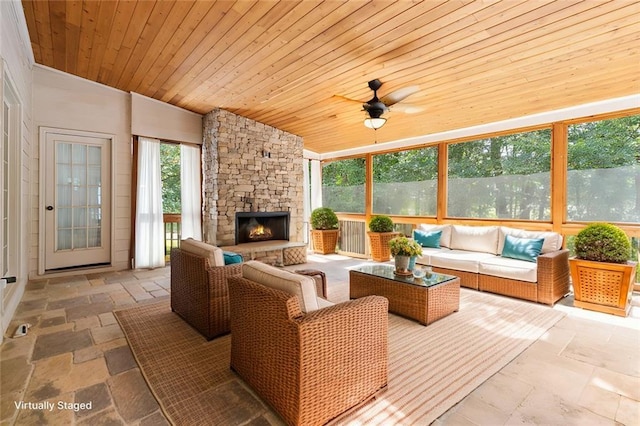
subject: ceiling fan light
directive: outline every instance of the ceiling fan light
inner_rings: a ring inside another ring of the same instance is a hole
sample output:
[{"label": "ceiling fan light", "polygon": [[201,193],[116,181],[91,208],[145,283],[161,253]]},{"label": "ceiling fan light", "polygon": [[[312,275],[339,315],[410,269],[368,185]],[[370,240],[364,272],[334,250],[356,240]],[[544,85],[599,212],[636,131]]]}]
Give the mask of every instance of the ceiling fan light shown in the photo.
[{"label": "ceiling fan light", "polygon": [[365,118],[364,123],[365,127],[376,130],[377,129],[381,128],[386,122],[386,118],[379,117],[377,118]]}]

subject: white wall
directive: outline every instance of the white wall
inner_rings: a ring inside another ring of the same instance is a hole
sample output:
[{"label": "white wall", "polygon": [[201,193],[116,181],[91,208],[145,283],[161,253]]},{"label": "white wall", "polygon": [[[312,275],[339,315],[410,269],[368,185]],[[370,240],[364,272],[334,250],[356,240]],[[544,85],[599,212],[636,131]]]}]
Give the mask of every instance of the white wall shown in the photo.
[{"label": "white wall", "polygon": [[202,116],[187,110],[132,92],[131,95],[131,132],[135,135],[180,142],[184,142],[201,145],[203,142],[203,131]]},{"label": "white wall", "polygon": [[[130,108],[130,97],[128,93],[43,66],[35,65],[33,71],[34,97],[33,95],[34,120],[36,128],[47,127],[109,134],[115,136],[112,148],[112,159],[114,166],[113,184],[112,189],[115,193],[112,215],[114,219],[114,232],[112,265],[114,269],[127,269],[129,265],[129,257],[131,225],[131,180],[132,162]],[[34,277],[37,273],[38,257],[43,254],[37,238],[31,252],[30,274]],[[34,227],[38,229],[38,210],[36,209],[33,219]]]},{"label": "white wall", "polygon": [[[21,105],[18,130],[19,144],[16,157],[18,162],[17,177],[18,182],[17,195],[10,200],[13,205],[17,205],[17,216],[23,218],[29,218],[32,207],[33,195],[31,189],[36,183],[33,159],[35,145],[32,115],[32,70],[33,60],[21,3],[16,0],[0,1],[0,92],[2,92],[6,79],[12,87]],[[29,243],[33,230],[30,220],[21,220],[9,225],[17,228],[17,253],[12,253],[16,260],[16,274],[17,282],[8,286],[0,301],[2,335],[6,331],[24,291],[28,276]]]}]

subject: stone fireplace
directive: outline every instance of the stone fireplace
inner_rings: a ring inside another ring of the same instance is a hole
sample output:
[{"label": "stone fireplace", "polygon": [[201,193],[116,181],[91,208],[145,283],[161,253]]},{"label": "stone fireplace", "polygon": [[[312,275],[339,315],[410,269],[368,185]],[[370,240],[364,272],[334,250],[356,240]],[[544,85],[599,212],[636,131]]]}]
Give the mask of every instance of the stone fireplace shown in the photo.
[{"label": "stone fireplace", "polygon": [[236,222],[235,229],[236,233],[235,244],[240,244],[263,241],[280,240],[289,241],[289,228],[290,216],[289,212],[236,212]]},{"label": "stone fireplace", "polygon": [[304,211],[303,206],[303,141],[300,137],[224,110],[215,109],[203,117],[203,136],[202,157],[203,179],[203,232],[205,241],[218,246],[234,246],[237,242],[237,212],[244,219],[245,213],[259,214],[264,216],[254,218],[256,222],[268,220],[271,212],[283,212],[289,215],[287,233],[280,235],[293,242],[303,242]]}]

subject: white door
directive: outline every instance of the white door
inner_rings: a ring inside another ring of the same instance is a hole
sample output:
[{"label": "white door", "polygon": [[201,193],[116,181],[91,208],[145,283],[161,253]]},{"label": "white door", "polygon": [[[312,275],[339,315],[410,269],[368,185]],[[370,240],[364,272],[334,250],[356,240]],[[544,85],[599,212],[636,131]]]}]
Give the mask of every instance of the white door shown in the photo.
[{"label": "white door", "polygon": [[44,183],[45,249],[44,258],[45,270],[52,270],[77,267],[111,264],[111,198],[110,177],[111,139],[83,135],[46,132],[46,178]]}]

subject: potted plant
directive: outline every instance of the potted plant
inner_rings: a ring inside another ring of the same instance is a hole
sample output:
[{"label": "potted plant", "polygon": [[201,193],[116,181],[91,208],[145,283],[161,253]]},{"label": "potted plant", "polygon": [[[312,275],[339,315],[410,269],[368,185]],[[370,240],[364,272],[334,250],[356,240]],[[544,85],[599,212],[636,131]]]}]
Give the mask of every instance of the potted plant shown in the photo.
[{"label": "potted plant", "polygon": [[321,207],[313,210],[311,215],[312,238],[314,251],[315,253],[326,254],[335,253],[338,236],[339,221],[333,210],[327,207]]},{"label": "potted plant", "polygon": [[399,236],[389,240],[390,254],[394,256],[396,272],[400,274],[404,274],[408,275],[411,274],[410,259],[418,256],[422,254],[422,247],[414,240],[410,239],[403,235]]},{"label": "potted plant", "polygon": [[631,245],[629,239],[622,229],[614,225],[606,223],[592,223],[578,233],[574,240],[576,257],[570,259],[570,265],[574,294],[574,305],[586,309],[623,316],[628,316],[635,277],[636,262],[629,261],[631,254]]},{"label": "potted plant", "polygon": [[376,215],[371,218],[369,222],[369,230],[368,234],[370,242],[372,260],[382,262],[390,260],[391,254],[389,248],[389,241],[400,234],[392,231],[394,228],[393,223],[390,217],[385,215]]}]

